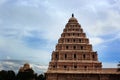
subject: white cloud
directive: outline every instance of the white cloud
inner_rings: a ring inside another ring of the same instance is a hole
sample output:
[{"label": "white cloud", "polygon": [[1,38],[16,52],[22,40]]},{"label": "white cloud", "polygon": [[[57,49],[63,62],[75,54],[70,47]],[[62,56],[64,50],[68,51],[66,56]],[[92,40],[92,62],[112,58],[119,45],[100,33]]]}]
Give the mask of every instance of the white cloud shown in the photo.
[{"label": "white cloud", "polygon": [[104,68],[117,68],[117,63],[112,63],[104,62],[102,63],[103,67]]},{"label": "white cloud", "polygon": [[90,43],[95,46],[96,45],[98,45],[104,42],[105,41],[101,38],[97,37],[91,37],[90,39]]},{"label": "white cloud", "polygon": [[30,64],[33,69],[33,70],[38,71],[46,72],[48,68],[49,67],[45,65],[35,64]]},{"label": "white cloud", "polygon": [[0,55],[2,55],[6,57],[9,56],[13,59],[22,59],[29,60],[38,61],[44,64],[47,64],[50,59],[50,53],[46,51],[38,49],[33,49],[25,45],[21,41],[8,38],[5,38],[1,37],[0,50],[0,51],[4,51],[4,53],[0,53]]},{"label": "white cloud", "polygon": [[107,18],[100,20],[99,19],[95,21],[93,22],[95,23],[87,23],[89,24],[85,23],[86,28],[85,29],[88,33],[89,35],[94,36],[102,36],[114,33],[115,32],[116,32],[120,31],[120,26],[119,28],[120,23],[119,22],[120,18],[120,14],[114,11],[107,11],[103,13],[107,15]]},{"label": "white cloud", "polygon": [[[16,4],[20,4],[24,3],[33,5],[35,4],[41,6],[41,8],[37,8],[26,6],[20,5],[18,6],[16,5],[10,8],[9,9],[7,13],[9,13],[10,16],[8,16],[11,19],[19,24],[20,23],[25,25],[20,25],[21,28],[28,26],[31,28],[33,28],[33,26],[41,31],[44,25],[45,29],[44,31],[48,32],[46,31],[50,32],[51,35],[48,34],[48,37],[51,38],[49,36],[54,35],[55,36],[53,32],[50,31],[50,29],[54,30],[55,31],[59,34],[57,31],[61,30],[60,26],[57,26],[59,23],[59,25],[63,24],[63,27],[66,25],[62,23],[65,23],[63,20],[63,19],[65,20],[67,18],[68,14],[71,14],[70,10],[63,12],[65,8],[66,10],[67,8],[68,7],[73,7],[74,5],[74,4],[78,6],[77,9],[81,10],[80,11],[76,11],[76,9],[73,10],[77,13],[75,14],[81,16],[81,18],[77,18],[86,24],[81,24],[83,25],[87,25],[85,26],[87,31],[88,32],[92,35],[102,35],[104,33],[106,34],[107,31],[112,29],[113,28],[117,28],[114,31],[118,29],[119,27],[119,13],[112,9],[113,8],[117,6],[117,3],[113,5],[110,4],[109,1],[105,0],[106,1],[102,0],[98,3],[97,0],[94,0],[94,2],[82,1],[76,1],[76,3],[72,3],[75,1],[70,1],[68,5],[67,2],[67,1],[57,1],[53,2],[53,1],[50,2],[46,0],[47,1],[43,1],[35,0],[36,1],[28,0],[30,1],[24,0],[20,0],[16,1]],[[64,8],[63,8],[59,10],[59,8],[62,6],[58,3],[62,3],[64,2]],[[106,18],[105,21],[101,17],[105,15],[107,16],[107,20]],[[114,23],[112,25],[111,27],[111,22]],[[3,12],[3,16],[6,16]],[[48,25],[46,25],[46,21],[47,23]],[[85,9],[81,9],[84,8],[85,6]],[[53,24],[56,23],[57,25]],[[48,26],[49,24],[51,26]],[[60,5],[55,5],[58,4]],[[65,18],[62,17],[64,16]],[[75,6],[74,8],[76,8]],[[86,12],[87,10],[87,14]],[[102,15],[103,13],[104,15]],[[85,20],[86,18],[86,22]],[[100,20],[101,18],[102,20]],[[47,36],[46,34],[45,36]],[[79,7],[80,6],[82,7]],[[55,18],[56,17],[58,18]],[[92,21],[94,22],[91,22]]]},{"label": "white cloud", "polygon": [[[2,60],[4,61],[0,61],[0,70],[13,70],[17,73],[20,67],[22,67],[25,63],[27,61],[19,60]],[[35,71],[35,73],[41,74],[40,73],[46,72],[46,71],[48,67],[49,66],[43,65],[42,65],[39,63],[40,64],[36,63],[38,64],[31,62],[30,63],[31,68]]]}]

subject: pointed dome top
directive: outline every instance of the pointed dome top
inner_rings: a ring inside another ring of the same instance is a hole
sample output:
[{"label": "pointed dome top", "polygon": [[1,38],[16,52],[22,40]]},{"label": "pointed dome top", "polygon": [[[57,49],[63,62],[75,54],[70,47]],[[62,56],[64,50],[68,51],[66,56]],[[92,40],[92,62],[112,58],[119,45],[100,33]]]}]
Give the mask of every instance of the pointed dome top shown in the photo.
[{"label": "pointed dome top", "polygon": [[74,14],[72,12],[72,17],[74,17]]},{"label": "pointed dome top", "polygon": [[78,22],[76,18],[75,19],[74,14],[72,14],[72,16],[69,20],[68,22]]}]

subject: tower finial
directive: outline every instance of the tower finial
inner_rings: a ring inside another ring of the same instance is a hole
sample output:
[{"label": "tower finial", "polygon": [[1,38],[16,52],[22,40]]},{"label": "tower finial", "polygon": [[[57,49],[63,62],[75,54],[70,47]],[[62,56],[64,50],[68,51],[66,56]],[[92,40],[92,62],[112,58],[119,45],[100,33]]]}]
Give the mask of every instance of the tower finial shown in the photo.
[{"label": "tower finial", "polygon": [[74,17],[74,14],[72,12],[72,17]]}]

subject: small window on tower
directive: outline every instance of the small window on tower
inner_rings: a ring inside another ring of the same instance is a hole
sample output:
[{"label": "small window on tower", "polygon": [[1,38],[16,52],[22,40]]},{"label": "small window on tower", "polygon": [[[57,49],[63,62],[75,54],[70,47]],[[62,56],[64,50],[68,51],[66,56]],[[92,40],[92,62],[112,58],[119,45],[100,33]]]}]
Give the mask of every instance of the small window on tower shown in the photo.
[{"label": "small window on tower", "polygon": [[74,58],[76,58],[76,54],[74,54]]},{"label": "small window on tower", "polygon": [[67,54],[65,54],[65,60],[67,58]]},{"label": "small window on tower", "polygon": [[55,68],[55,65],[53,65],[53,68]]},{"label": "small window on tower", "polygon": [[76,49],[76,46],[73,46],[74,50]]},{"label": "small window on tower", "polygon": [[75,68],[77,68],[76,64],[74,67]]},{"label": "small window on tower", "polygon": [[83,59],[87,58],[86,57],[85,53],[84,55],[83,53]]},{"label": "small window on tower", "polygon": [[79,39],[80,44],[81,43],[81,39]]},{"label": "small window on tower", "polygon": [[69,39],[67,39],[67,42],[69,42]]},{"label": "small window on tower", "polygon": [[75,35],[73,32],[73,37]]},{"label": "small window on tower", "polygon": [[75,42],[75,39],[73,39],[73,42]]},{"label": "small window on tower", "polygon": [[58,56],[58,55],[56,54],[55,56],[57,60]]},{"label": "small window on tower", "polygon": [[81,46],[81,50],[83,50],[83,46]]},{"label": "small window on tower", "polygon": [[95,58],[94,54],[93,56],[92,54],[93,60]]},{"label": "small window on tower", "polygon": [[66,46],[66,49],[68,49],[68,46]]},{"label": "small window on tower", "polygon": [[65,70],[67,67],[65,64],[64,66]]},{"label": "small window on tower", "polygon": [[87,66],[84,66],[85,70],[87,69]]}]

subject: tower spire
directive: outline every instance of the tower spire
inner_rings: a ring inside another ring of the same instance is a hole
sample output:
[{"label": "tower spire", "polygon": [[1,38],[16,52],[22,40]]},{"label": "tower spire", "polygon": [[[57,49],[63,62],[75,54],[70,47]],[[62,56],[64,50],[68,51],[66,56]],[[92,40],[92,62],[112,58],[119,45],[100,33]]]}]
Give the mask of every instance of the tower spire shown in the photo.
[{"label": "tower spire", "polygon": [[72,12],[72,17],[74,17],[74,14]]}]

